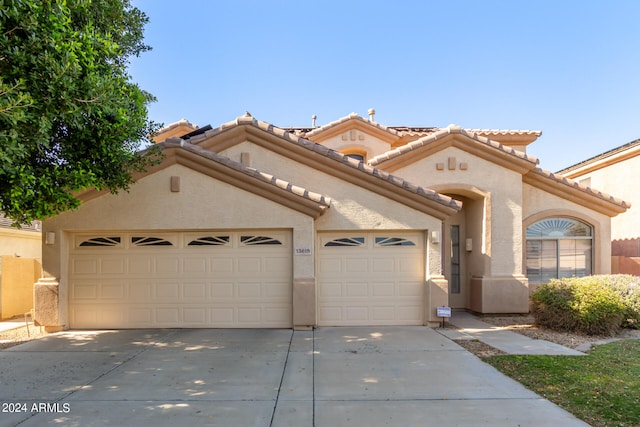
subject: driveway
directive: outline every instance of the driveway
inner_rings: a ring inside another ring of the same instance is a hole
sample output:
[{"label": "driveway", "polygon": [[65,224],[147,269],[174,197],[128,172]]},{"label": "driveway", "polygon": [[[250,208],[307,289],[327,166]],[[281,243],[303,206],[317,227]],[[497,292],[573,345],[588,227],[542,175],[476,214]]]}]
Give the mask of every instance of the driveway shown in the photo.
[{"label": "driveway", "polygon": [[0,425],[22,427],[48,425],[82,426],[131,425],[173,426],[179,425],[260,426],[400,426],[409,425],[432,426],[587,426],[576,418],[503,375],[434,330],[426,327],[347,327],[341,328],[321,328],[314,331],[227,329],[84,331],[71,331],[57,334],[0,352]]}]

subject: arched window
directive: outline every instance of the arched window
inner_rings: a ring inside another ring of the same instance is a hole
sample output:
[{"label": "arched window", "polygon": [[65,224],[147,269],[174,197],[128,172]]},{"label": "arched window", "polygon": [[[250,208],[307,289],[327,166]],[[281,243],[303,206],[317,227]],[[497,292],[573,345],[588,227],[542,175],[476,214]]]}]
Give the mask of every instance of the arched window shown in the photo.
[{"label": "arched window", "polygon": [[530,282],[539,283],[544,283],[554,278],[587,276],[592,273],[593,230],[590,225],[575,219],[564,217],[551,217],[534,223],[526,228],[526,262],[527,276]]}]

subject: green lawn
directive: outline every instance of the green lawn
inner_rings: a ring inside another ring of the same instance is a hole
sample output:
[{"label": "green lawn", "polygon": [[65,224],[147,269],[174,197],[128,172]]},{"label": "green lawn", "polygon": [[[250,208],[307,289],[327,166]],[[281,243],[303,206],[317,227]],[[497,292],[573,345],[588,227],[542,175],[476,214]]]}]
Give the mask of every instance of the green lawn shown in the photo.
[{"label": "green lawn", "polygon": [[496,356],[482,359],[509,376],[593,426],[640,426],[640,339],[616,342],[596,347],[586,356]]}]

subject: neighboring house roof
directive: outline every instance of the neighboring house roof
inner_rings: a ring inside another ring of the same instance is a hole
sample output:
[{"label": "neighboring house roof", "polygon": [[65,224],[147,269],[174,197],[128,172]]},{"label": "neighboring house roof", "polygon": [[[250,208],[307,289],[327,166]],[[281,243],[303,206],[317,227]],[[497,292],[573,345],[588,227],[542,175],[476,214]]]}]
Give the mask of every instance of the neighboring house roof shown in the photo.
[{"label": "neighboring house roof", "polygon": [[13,226],[14,221],[11,219],[4,216],[0,215],[0,228],[8,228],[17,229],[25,231],[41,232],[42,226],[41,221],[34,221],[30,224],[21,224],[19,229]]},{"label": "neighboring house roof", "polygon": [[223,124],[217,128],[191,138],[190,142],[211,150],[218,152],[247,140],[298,162],[358,185],[427,214],[443,219],[460,210],[462,203],[450,197],[408,182],[403,179],[344,155],[323,145],[316,143],[270,124],[255,119],[248,113],[233,121]]},{"label": "neighboring house roof", "polygon": [[162,128],[157,132],[153,138],[152,138],[154,142],[160,142],[168,138],[177,136],[181,136],[190,132],[198,130],[198,126],[189,122],[189,121],[184,118],[176,122],[170,124]]},{"label": "neighboring house roof", "polygon": [[571,177],[577,177],[585,174],[611,165],[636,156],[640,155],[640,139],[638,139],[610,150],[573,165],[557,172],[559,174]]}]

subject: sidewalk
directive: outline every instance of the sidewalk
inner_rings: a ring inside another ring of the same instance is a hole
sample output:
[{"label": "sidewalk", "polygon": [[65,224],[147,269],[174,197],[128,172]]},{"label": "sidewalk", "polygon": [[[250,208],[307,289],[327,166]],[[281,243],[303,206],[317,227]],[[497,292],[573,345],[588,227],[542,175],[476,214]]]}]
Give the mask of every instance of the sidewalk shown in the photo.
[{"label": "sidewalk", "polygon": [[453,340],[478,340],[502,351],[508,354],[527,355],[569,355],[582,356],[586,354],[545,340],[533,339],[517,333],[501,329],[500,328],[481,321],[478,317],[470,313],[462,311],[454,311],[448,323],[460,329],[436,329],[439,333]]}]

